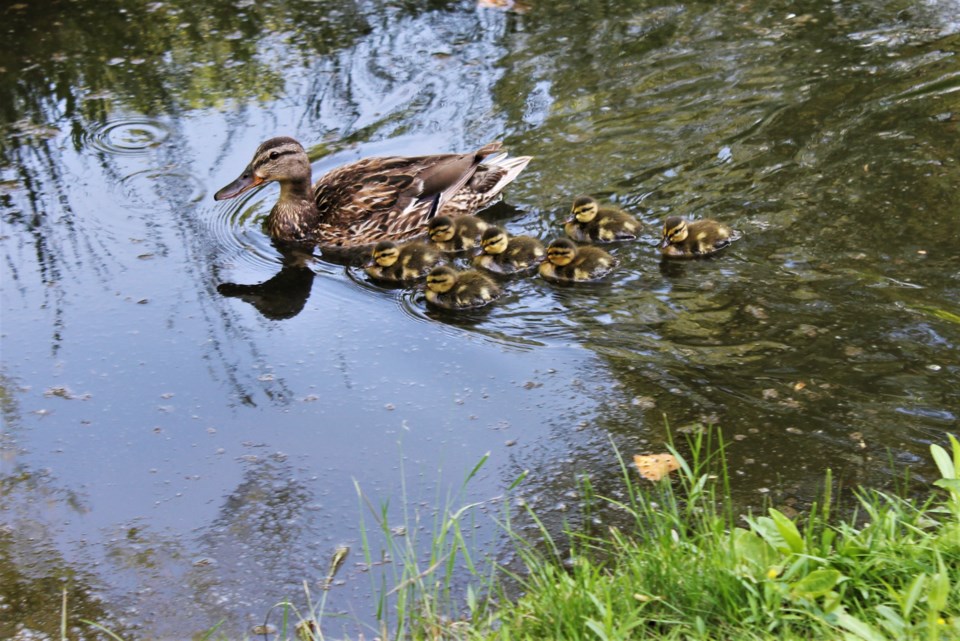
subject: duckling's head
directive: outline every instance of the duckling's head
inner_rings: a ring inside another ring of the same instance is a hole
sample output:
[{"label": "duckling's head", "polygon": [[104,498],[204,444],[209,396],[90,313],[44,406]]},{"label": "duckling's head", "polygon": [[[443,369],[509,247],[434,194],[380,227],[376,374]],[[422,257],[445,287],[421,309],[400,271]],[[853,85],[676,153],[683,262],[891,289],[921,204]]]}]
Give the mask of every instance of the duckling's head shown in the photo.
[{"label": "duckling's head", "polygon": [[571,221],[575,220],[581,223],[589,223],[595,218],[598,212],[599,208],[598,202],[593,198],[589,196],[579,196],[574,200],[571,212]]},{"label": "duckling's head", "polygon": [[398,246],[392,241],[385,240],[378,243],[373,250],[373,262],[382,267],[391,267],[398,259],[400,251]]},{"label": "duckling's head", "polygon": [[448,242],[453,238],[455,233],[453,220],[448,216],[441,216],[431,220],[428,226],[428,234],[430,239],[435,242]]},{"label": "duckling's head", "polygon": [[426,282],[426,287],[435,293],[442,294],[451,290],[455,285],[457,278],[457,271],[448,266],[437,266],[427,275]]},{"label": "duckling's head", "polygon": [[276,181],[282,184],[304,183],[309,187],[311,176],[310,161],[303,147],[294,138],[278,137],[266,141],[259,146],[252,160],[237,179],[217,192],[214,197],[216,201],[233,198],[265,182]]},{"label": "duckling's head", "polygon": [[672,216],[665,219],[662,235],[661,248],[670,244],[683,242],[687,238],[688,232],[687,222],[682,217]]},{"label": "duckling's head", "polygon": [[505,230],[496,226],[491,226],[484,231],[481,237],[481,247],[483,252],[488,254],[495,255],[503,253],[507,248],[509,240]]},{"label": "duckling's head", "polygon": [[573,261],[577,254],[577,246],[570,240],[562,238],[553,241],[547,248],[546,253],[547,260],[557,266],[564,266],[569,264]]}]

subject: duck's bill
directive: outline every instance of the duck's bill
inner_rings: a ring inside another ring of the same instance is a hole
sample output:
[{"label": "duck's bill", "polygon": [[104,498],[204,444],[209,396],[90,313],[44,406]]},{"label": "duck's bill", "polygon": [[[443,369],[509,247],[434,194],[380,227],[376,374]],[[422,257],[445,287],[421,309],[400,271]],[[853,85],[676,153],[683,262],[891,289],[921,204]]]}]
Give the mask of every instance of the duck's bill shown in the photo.
[{"label": "duck's bill", "polygon": [[214,199],[218,201],[233,198],[263,183],[263,179],[256,175],[248,168],[233,182],[216,192]]}]

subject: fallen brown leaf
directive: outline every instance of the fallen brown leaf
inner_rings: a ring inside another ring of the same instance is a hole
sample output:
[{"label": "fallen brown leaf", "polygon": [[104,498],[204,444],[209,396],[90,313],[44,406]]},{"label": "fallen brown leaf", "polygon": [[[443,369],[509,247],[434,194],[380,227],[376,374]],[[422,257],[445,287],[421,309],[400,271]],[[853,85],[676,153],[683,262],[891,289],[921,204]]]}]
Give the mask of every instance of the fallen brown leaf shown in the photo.
[{"label": "fallen brown leaf", "polygon": [[634,462],[639,472],[642,477],[652,481],[657,481],[665,477],[672,471],[679,469],[679,463],[676,458],[671,454],[666,454],[644,455],[634,454]]}]

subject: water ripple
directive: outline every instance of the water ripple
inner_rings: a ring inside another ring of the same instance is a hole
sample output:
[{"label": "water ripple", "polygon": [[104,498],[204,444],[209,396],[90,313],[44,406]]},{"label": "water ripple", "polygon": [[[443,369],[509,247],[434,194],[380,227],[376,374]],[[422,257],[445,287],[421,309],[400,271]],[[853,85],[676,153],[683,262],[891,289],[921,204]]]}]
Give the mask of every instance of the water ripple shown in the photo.
[{"label": "water ripple", "polygon": [[162,144],[170,137],[171,133],[169,126],[159,120],[147,117],[136,117],[104,122],[87,134],[90,146],[98,150],[113,154],[128,155],[141,154]]},{"label": "water ripple", "polygon": [[206,188],[198,178],[186,172],[171,170],[167,168],[152,168],[128,174],[119,181],[118,186],[121,195],[128,205],[137,210],[155,210],[164,206],[164,203],[175,203],[186,204],[199,202],[206,195]]},{"label": "water ripple", "polygon": [[270,239],[262,230],[262,221],[266,214],[266,205],[251,192],[237,199],[223,202],[216,207],[215,215],[210,222],[212,234],[225,257],[232,259],[238,259],[260,270],[270,271],[276,269],[278,264],[277,251],[272,244]]}]

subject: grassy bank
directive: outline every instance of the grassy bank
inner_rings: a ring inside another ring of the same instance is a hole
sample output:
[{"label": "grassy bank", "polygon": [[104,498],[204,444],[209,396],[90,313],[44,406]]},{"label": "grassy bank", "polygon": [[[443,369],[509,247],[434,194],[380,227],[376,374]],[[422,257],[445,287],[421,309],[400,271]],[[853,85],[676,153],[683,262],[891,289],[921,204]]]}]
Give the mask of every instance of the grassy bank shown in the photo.
[{"label": "grassy bank", "polygon": [[[960,640],[960,443],[950,437],[951,453],[936,445],[930,450],[942,477],[923,502],[881,492],[859,490],[855,513],[836,516],[829,492],[796,522],[772,508],[763,516],[744,517],[733,513],[721,448],[698,436],[684,460],[672,481],[653,483],[639,479],[634,470],[622,465],[628,499],[614,503],[633,521],[630,529],[610,529],[601,535],[569,533],[562,548],[542,527],[548,545],[532,546],[520,535],[513,538],[523,560],[523,571],[511,576],[502,568],[487,576],[475,575],[479,587],[469,590],[465,604],[451,604],[444,575],[458,554],[466,554],[459,528],[462,510],[441,521],[430,560],[416,561],[408,555],[398,586],[388,595],[396,607],[389,627],[404,637],[428,639],[591,639],[687,639],[696,640],[765,639]],[[523,597],[512,599],[501,590],[503,577],[521,586]],[[468,556],[465,563],[477,572]]]},{"label": "grassy bank", "polygon": [[[510,534],[522,562],[520,571],[486,567],[469,556],[473,547],[468,540],[474,504],[447,510],[425,529],[412,511],[403,533],[388,525],[387,510],[366,500],[376,528],[387,538],[387,549],[374,551],[364,544],[367,567],[389,558],[388,573],[379,575],[373,587],[381,596],[379,638],[466,640],[698,640],[960,641],[960,442],[950,436],[950,452],[935,444],[930,451],[941,476],[923,500],[866,489],[856,492],[857,509],[837,514],[830,493],[832,483],[828,472],[824,497],[794,521],[773,508],[762,515],[742,516],[732,508],[722,443],[711,442],[715,431],[693,437],[684,457],[674,450],[680,467],[672,476],[655,483],[641,479],[633,467],[621,463],[626,498],[619,501],[593,496],[589,485],[583,488],[592,505],[607,504],[627,515],[626,526],[592,534],[567,532],[560,543],[541,524],[537,546],[516,532],[507,516],[501,526]],[[309,596],[306,608],[278,607],[266,638],[323,640],[325,592]],[[452,576],[472,576],[472,585],[464,591],[452,589]],[[431,531],[430,542],[417,541],[418,531]],[[328,579],[334,577],[339,561],[334,561]],[[204,638],[222,638],[212,629]],[[540,525],[532,510],[525,517]],[[482,460],[464,483],[484,464]]]}]

